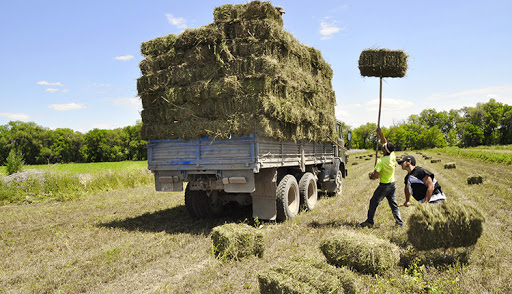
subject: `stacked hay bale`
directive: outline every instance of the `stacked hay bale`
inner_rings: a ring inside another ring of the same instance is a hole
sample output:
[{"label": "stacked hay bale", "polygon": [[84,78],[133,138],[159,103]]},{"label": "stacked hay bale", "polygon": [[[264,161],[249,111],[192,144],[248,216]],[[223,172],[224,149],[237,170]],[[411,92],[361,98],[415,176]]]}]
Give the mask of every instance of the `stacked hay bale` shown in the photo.
[{"label": "stacked hay bale", "polygon": [[172,34],[145,42],[141,45],[141,52],[146,58],[139,64],[143,76],[137,80],[138,93],[143,103],[141,135],[145,139],[184,138],[194,138],[206,136],[219,137],[246,135],[253,133],[283,140],[306,140],[321,142],[335,137],[335,97],[331,82],[333,72],[318,50],[304,45],[283,29],[282,19],[278,11],[268,2],[255,1],[242,5],[224,5],[214,9],[214,23],[195,29],[188,29],[177,36]]},{"label": "stacked hay bale", "polygon": [[355,273],[346,268],[337,268],[324,262],[314,260],[305,258],[295,258],[291,260],[284,260],[277,265],[259,273],[258,278],[260,290],[261,293],[295,293],[299,294],[306,293],[358,293],[358,278]]},{"label": "stacked hay bale", "polygon": [[252,256],[262,257],[264,250],[264,243],[263,234],[257,229],[245,224],[236,224],[232,223],[215,227],[212,231],[211,237],[213,244],[213,251],[216,256],[220,258],[239,260],[245,257]]},{"label": "stacked hay bale", "polygon": [[462,204],[451,202],[444,202],[446,203],[435,205],[418,205],[408,220],[408,239],[415,248],[419,250],[428,250],[442,248],[449,248],[466,247],[474,245],[483,232],[484,217],[480,210],[473,206],[468,204]]},{"label": "stacked hay bale", "polygon": [[336,266],[346,266],[354,269],[361,273],[374,274],[381,274],[396,266],[400,259],[399,247],[386,240],[381,239],[373,235],[369,235],[354,231],[343,230],[336,235],[326,239],[321,242],[320,248],[329,263]]}]

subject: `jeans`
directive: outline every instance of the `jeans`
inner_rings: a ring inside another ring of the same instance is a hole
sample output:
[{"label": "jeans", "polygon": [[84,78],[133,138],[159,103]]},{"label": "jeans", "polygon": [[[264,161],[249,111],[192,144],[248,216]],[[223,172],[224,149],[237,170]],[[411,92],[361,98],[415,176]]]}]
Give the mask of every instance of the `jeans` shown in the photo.
[{"label": "jeans", "polygon": [[403,225],[401,218],[399,209],[396,200],[395,192],[396,188],[394,181],[393,183],[386,183],[388,184],[380,183],[375,191],[372,198],[371,197],[368,213],[366,222],[371,223],[369,224],[374,224],[374,216],[377,208],[381,201],[386,197],[390,206],[394,217],[397,224],[401,226]]}]

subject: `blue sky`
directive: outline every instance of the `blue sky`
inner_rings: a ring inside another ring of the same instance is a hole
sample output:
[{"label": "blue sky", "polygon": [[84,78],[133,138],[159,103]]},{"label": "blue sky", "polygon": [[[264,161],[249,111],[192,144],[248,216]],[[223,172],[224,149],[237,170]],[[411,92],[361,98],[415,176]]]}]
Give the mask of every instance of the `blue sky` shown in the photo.
[{"label": "blue sky", "polygon": [[[286,12],[283,16],[284,28],[305,44],[319,49],[334,71],[333,86],[337,98],[336,117],[354,128],[369,122],[377,123],[379,90],[379,78],[362,78],[356,65],[361,51],[368,48],[402,49],[410,56],[406,78],[384,80],[381,125],[389,127],[426,108],[434,108],[438,111],[455,109],[494,99],[512,106],[512,0],[466,1],[415,1],[273,0],[272,4],[283,6]],[[141,76],[138,64],[143,58],[140,54],[140,43],[170,33],[178,34],[187,28],[196,28],[213,22],[213,9],[224,4],[243,4],[249,1],[194,0],[98,1],[1,1],[0,31],[2,66],[0,73],[0,125],[13,120],[32,121],[42,126],[52,128],[70,128],[84,133],[94,128],[109,129],[135,124],[140,118],[141,103],[137,96],[136,79]]]}]

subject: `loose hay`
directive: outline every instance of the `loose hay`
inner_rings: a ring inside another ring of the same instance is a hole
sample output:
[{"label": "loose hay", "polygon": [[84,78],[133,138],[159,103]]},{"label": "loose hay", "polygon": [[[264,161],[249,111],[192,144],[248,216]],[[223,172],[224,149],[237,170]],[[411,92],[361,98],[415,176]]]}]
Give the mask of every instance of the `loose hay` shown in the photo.
[{"label": "loose hay", "polygon": [[386,240],[381,239],[375,236],[361,233],[353,231],[343,230],[336,235],[321,242],[320,248],[329,263],[336,266],[346,266],[354,269],[361,273],[376,274],[381,274],[397,265],[400,259],[399,247]]},{"label": "loose hay", "polygon": [[444,169],[454,169],[456,168],[456,164],[453,162],[449,163],[447,163],[444,165]]},{"label": "loose hay", "polygon": [[418,205],[411,215],[408,221],[408,240],[417,250],[427,250],[441,248],[449,248],[466,247],[474,245],[483,232],[484,217],[480,210],[469,204],[465,204],[450,202],[443,202],[445,203],[434,205]]},{"label": "loose hay", "polygon": [[374,77],[404,77],[407,70],[407,60],[408,56],[404,51],[400,50],[378,49],[365,49],[361,54],[359,60],[359,67],[361,76]]},{"label": "loose hay", "polygon": [[264,249],[264,242],[262,233],[257,229],[245,224],[238,224],[230,223],[232,224],[227,224],[213,228],[211,236],[213,243],[213,250],[216,256],[222,258],[238,260],[252,255],[262,258]]},{"label": "loose hay", "polygon": [[317,50],[302,44],[288,32],[284,30],[281,16],[270,2],[254,1],[246,4],[235,5],[227,4],[214,9],[214,23],[195,29],[188,29],[177,36],[172,34],[142,43],[141,52],[146,58],[140,64],[142,75],[137,81],[137,89],[143,105],[141,134],[144,139],[161,139],[240,136],[253,133],[282,140],[304,140],[323,142],[329,137],[335,137],[335,119],[334,108],[336,101],[331,82],[333,74],[332,70]]},{"label": "loose hay", "polygon": [[358,293],[358,276],[347,268],[337,268],[324,262],[303,258],[294,258],[294,259],[282,261],[277,265],[259,273],[258,278],[260,290],[261,293],[339,293]]}]

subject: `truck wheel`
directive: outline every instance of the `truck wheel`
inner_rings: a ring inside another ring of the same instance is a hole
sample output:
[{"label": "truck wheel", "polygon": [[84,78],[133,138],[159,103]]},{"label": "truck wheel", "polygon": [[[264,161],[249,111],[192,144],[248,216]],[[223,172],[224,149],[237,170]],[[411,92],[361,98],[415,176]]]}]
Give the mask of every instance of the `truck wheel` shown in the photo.
[{"label": "truck wheel", "polygon": [[219,216],[223,211],[223,207],[218,194],[218,191],[212,191],[208,193],[200,190],[197,194],[196,203],[196,213],[199,218],[213,218]]},{"label": "truck wheel", "polygon": [[342,193],[343,183],[343,176],[341,171],[338,171],[336,175],[335,181],[336,187],[334,192],[330,192],[329,195],[330,196],[334,196],[339,195]]},{"label": "truck wheel", "polygon": [[282,221],[294,218],[298,214],[300,205],[299,190],[298,184],[294,176],[290,175],[286,175],[279,183],[277,190],[277,204],[276,202],[277,209],[277,213],[276,217],[278,221]]},{"label": "truck wheel", "polygon": [[317,202],[318,197],[317,186],[317,182],[314,175],[310,172],[306,172],[301,178],[299,182],[299,191],[300,195],[301,203],[307,210],[312,210],[315,206]]},{"label": "truck wheel", "polygon": [[190,216],[194,218],[197,217],[196,209],[196,205],[197,191],[192,191],[190,190],[188,184],[185,190],[185,205]]}]

